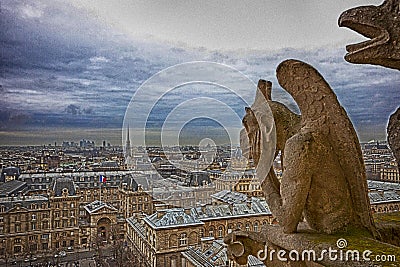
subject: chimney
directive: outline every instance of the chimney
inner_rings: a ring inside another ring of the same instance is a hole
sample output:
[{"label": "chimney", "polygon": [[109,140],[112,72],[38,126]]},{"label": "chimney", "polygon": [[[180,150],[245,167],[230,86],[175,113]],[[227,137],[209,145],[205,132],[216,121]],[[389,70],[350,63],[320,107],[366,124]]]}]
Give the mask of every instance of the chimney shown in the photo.
[{"label": "chimney", "polygon": [[166,214],[166,210],[158,210],[157,213],[157,218],[160,219],[162,217]]},{"label": "chimney", "polygon": [[247,198],[246,203],[248,208],[251,209],[251,205],[252,199],[251,201],[251,196],[248,195]]},{"label": "chimney", "polygon": [[252,207],[252,201],[251,200],[247,200],[246,203],[246,204],[249,210],[250,209],[251,211]]},{"label": "chimney", "polygon": [[191,215],[191,208],[188,208],[184,209],[185,214],[190,215]]},{"label": "chimney", "polygon": [[229,203],[229,209],[231,213],[232,215],[233,213],[233,203]]},{"label": "chimney", "polygon": [[206,205],[202,205],[201,208],[202,213],[205,214],[206,212]]},{"label": "chimney", "polygon": [[155,209],[157,212],[160,211],[167,209],[168,205],[167,207],[167,204],[163,203],[158,203],[154,204]]}]

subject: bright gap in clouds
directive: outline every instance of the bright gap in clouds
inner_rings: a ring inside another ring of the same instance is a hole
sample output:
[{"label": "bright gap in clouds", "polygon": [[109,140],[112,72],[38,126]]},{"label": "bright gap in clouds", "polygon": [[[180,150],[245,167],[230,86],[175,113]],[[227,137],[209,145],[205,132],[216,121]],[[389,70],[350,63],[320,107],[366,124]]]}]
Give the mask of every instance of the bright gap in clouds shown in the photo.
[{"label": "bright gap in clouds", "polygon": [[204,47],[209,49],[224,50],[249,49],[278,49],[287,47],[300,48],[313,48],[321,46],[343,45],[352,40],[359,40],[360,38],[356,33],[338,27],[337,20],[341,12],[353,7],[363,5],[379,5],[382,0],[348,0],[326,1],[311,0],[307,1],[292,1],[288,0],[278,1],[269,0],[241,1],[237,0],[231,1],[212,0],[200,1],[195,0],[179,1],[142,1],[122,0],[118,1],[98,0],[72,0],[75,5],[90,10],[94,15],[99,17],[126,33],[134,37],[147,38],[196,47]]}]

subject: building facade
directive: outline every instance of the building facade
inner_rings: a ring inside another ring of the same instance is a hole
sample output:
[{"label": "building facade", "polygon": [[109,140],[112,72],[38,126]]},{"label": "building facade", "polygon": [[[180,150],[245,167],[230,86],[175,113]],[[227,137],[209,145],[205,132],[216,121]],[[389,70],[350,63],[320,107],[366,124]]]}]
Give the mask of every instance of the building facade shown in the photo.
[{"label": "building facade", "polygon": [[380,179],[381,181],[392,182],[400,183],[400,181],[399,170],[396,162],[392,162],[389,164],[383,164],[380,170]]},{"label": "building facade", "polygon": [[[78,172],[67,174],[54,173],[21,175],[17,180],[9,181],[0,185],[0,258],[5,259],[24,257],[41,254],[56,254],[61,251],[74,248],[94,248],[100,244],[112,243],[116,239],[125,238],[126,224],[125,218],[135,213],[152,214],[154,209],[153,200],[150,195],[143,190],[143,185],[149,187],[145,174],[139,172]],[[100,183],[100,175],[105,179]]]},{"label": "building facade", "polygon": [[274,221],[270,211],[266,202],[255,197],[249,198],[245,195],[237,193],[226,193],[225,199],[231,200],[229,203],[219,200],[207,205],[202,205],[187,209],[179,208],[159,210],[153,214],[142,218],[138,218],[132,217],[127,219],[127,236],[129,247],[136,254],[141,255],[143,262],[148,264],[144,266],[165,266],[180,267],[189,266],[188,260],[182,253],[193,247],[199,248],[216,240],[221,240],[235,229],[240,229],[246,231],[260,231],[262,226],[266,224],[272,224]]},{"label": "building facade", "polygon": [[379,181],[375,181],[369,180],[368,183],[369,196],[371,207],[373,213],[379,213],[396,212],[400,211],[400,183],[387,182]]},{"label": "building facade", "polygon": [[249,196],[262,197],[264,196],[261,187],[261,183],[256,177],[255,169],[245,169],[243,170],[229,170],[223,172],[219,170],[210,171],[210,177],[214,184],[217,191],[225,190],[229,190],[239,192],[245,194]]}]

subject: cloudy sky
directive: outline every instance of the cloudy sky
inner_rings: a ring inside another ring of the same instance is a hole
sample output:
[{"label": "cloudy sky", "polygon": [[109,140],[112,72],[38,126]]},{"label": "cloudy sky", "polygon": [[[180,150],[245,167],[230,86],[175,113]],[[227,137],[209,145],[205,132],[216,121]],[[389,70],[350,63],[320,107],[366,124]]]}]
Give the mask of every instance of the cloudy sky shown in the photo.
[{"label": "cloudy sky", "polygon": [[[69,139],[77,141],[82,138],[100,140],[106,139],[115,144],[121,144],[121,129],[126,109],[133,95],[147,79],[166,68],[189,61],[210,61],[226,64],[244,73],[255,83],[261,78],[271,80],[274,86],[273,97],[295,109],[294,101],[276,84],[275,67],[284,59],[295,58],[308,62],[317,68],[331,85],[349,114],[362,140],[385,137],[385,129],[388,117],[399,105],[400,76],[398,72],[380,67],[352,65],[344,61],[345,45],[363,40],[358,34],[337,26],[337,19],[342,11],[355,6],[381,3],[375,0],[303,1],[252,1],[246,4],[242,1],[135,1],[75,0],[71,1],[45,0],[28,1],[18,0],[1,2],[0,67],[0,145],[15,144],[40,144]],[[187,99],[196,88],[188,87],[183,91],[172,91],[165,95],[157,110],[160,118],[165,118],[176,102],[167,99]],[[222,93],[213,87],[197,92],[199,97],[203,95],[221,100]],[[226,102],[240,114],[244,107],[238,101],[226,97]],[[243,88],[244,94],[253,92],[254,88]],[[203,104],[209,111],[213,109]]]}]

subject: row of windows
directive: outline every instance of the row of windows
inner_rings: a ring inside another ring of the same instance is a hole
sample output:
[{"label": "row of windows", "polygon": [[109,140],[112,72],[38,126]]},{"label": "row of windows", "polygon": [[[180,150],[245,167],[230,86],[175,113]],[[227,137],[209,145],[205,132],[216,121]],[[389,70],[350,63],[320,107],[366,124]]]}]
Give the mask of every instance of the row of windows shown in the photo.
[{"label": "row of windows", "polygon": [[372,212],[379,212],[377,213],[385,212],[383,213],[390,212],[399,211],[400,205],[390,205],[388,206],[378,206],[372,207]]},{"label": "row of windows", "polygon": [[[39,244],[35,243],[30,243],[28,247],[30,252],[33,252],[38,250],[40,246],[41,251],[42,250],[48,250],[49,248],[49,244],[47,243],[43,243]],[[64,247],[73,247],[75,243],[74,240],[65,240],[61,242],[54,242],[54,248],[59,249],[57,248]],[[13,249],[13,251],[15,254],[22,253],[23,251],[23,246],[19,245],[15,245]],[[4,255],[5,254],[5,250],[6,249],[2,248],[0,250],[0,255]]]},{"label": "row of windows", "polygon": [[[63,204],[62,207],[64,209],[73,208],[77,207],[76,206],[74,202],[69,203],[71,204],[65,203],[61,203]],[[60,209],[60,203],[54,203],[54,207],[57,209]]]},{"label": "row of windows", "polygon": [[138,210],[136,211],[148,210],[149,206],[148,204],[143,204],[145,205],[130,205],[129,204],[130,210],[134,211]]},{"label": "row of windows", "polygon": [[[54,215],[55,218],[59,218],[62,213],[62,217],[74,217],[75,215],[75,211],[73,210],[70,211],[68,212],[69,211],[64,211],[61,213],[59,212],[55,212]],[[33,216],[32,219],[34,219]]]},{"label": "row of windows", "polygon": [[191,232],[189,235],[189,237],[187,233],[181,233],[179,236],[175,234],[171,234],[169,237],[168,243],[170,248],[178,247],[178,246],[197,245],[199,242],[199,235],[195,232]]},{"label": "row of windows", "polygon": [[[45,240],[49,239],[50,235],[51,234],[42,234],[40,235],[32,235],[28,237],[28,240],[31,241],[37,241],[38,239]],[[61,237],[66,238],[64,237],[70,236],[74,236],[74,232],[72,231],[70,232],[54,233],[54,237],[57,239]],[[14,241],[15,244],[19,244],[23,242],[22,241],[21,238],[15,238]]]},{"label": "row of windows", "polygon": [[[76,182],[78,181],[81,182],[97,181],[99,180],[99,176],[83,176],[79,177],[75,176],[71,178]],[[27,178],[25,181],[29,183],[30,181],[28,180],[31,180],[31,183],[36,184],[41,183],[45,183],[47,184],[51,182],[53,180],[48,177],[40,177],[38,178],[30,178],[32,179]],[[112,175],[108,176],[107,174],[107,180],[112,181],[120,181],[122,180],[124,176],[120,176],[118,175],[116,176]]]},{"label": "row of windows", "polygon": [[40,205],[38,204],[32,204],[30,205],[30,209],[34,210],[37,209],[41,209],[39,208],[46,209],[47,207],[47,203],[45,202]]},{"label": "row of windows", "polygon": [[[29,215],[30,214],[18,214],[10,216],[10,222],[19,222],[23,220],[25,221],[25,220],[29,221],[30,220],[35,220],[39,218],[40,215],[42,219],[46,219],[49,218],[49,213],[45,212],[46,213],[37,213]],[[4,217],[5,216],[0,216],[0,223],[1,223],[5,222]]]},{"label": "row of windows", "polygon": [[[24,224],[17,223],[10,227],[16,233],[28,231],[33,231],[43,229],[49,229],[50,223],[47,221],[40,222],[32,221],[30,223]],[[75,220],[76,219],[73,218],[69,219],[65,219],[61,221],[60,220],[54,221],[54,228],[60,228],[73,227],[77,225]],[[4,227],[1,227],[0,231],[2,232],[4,231]]]},{"label": "row of windows", "polygon": [[240,184],[236,186],[237,191],[247,191],[251,190],[255,191],[256,190],[260,190],[260,185],[250,184],[252,185],[246,184]]},{"label": "row of windows", "polygon": [[[168,240],[169,244],[169,247],[177,247],[179,242],[179,246],[186,246],[189,240],[189,245],[194,245],[198,243],[198,237],[196,232],[191,232],[189,239],[187,234],[188,233],[180,233],[179,237],[175,234],[170,235]],[[207,237],[223,238],[227,234],[233,231],[234,224],[229,224],[227,233],[225,233],[225,227],[221,226],[217,228],[210,226],[207,230]],[[236,223],[236,229],[242,229],[244,225],[244,230],[249,231],[253,231],[258,232],[260,229],[260,225],[257,221],[252,225],[249,221],[243,225],[242,223]],[[200,238],[205,237],[205,233],[206,229],[202,228],[199,233]],[[267,224],[267,221],[264,221],[263,224]]]}]

